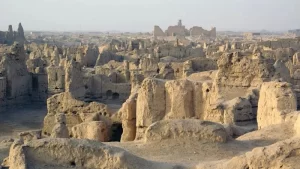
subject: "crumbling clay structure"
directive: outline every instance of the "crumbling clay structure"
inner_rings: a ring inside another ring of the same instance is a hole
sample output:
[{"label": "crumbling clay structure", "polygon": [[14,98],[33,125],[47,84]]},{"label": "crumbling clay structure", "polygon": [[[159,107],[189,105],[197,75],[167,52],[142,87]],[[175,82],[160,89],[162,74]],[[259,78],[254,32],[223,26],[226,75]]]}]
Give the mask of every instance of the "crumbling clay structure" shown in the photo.
[{"label": "crumbling clay structure", "polygon": [[260,95],[258,105],[257,120],[258,124],[258,128],[263,128],[271,125],[283,123],[286,119],[289,119],[289,114],[297,110],[297,101],[296,96],[292,88],[291,84],[284,82],[268,82],[263,84],[261,88]]},{"label": "crumbling clay structure", "polygon": [[214,142],[226,142],[228,138],[227,132],[223,126],[209,122],[197,120],[163,120],[165,121],[160,121],[153,124],[147,129],[145,134],[145,138],[147,142],[156,141],[160,141],[164,139],[184,139],[188,138],[190,139],[194,139],[198,141],[200,140],[204,140]]},{"label": "crumbling clay structure", "polygon": [[188,30],[182,25],[182,21],[180,20],[179,20],[177,25],[173,26],[169,26],[167,30],[164,33],[162,30],[159,26],[155,25],[154,27],[153,36],[157,38],[158,37],[162,37],[179,36],[184,37],[186,36],[197,37],[201,36],[211,38],[216,38],[216,28],[214,27],[209,31],[205,30],[201,27],[195,26]]},{"label": "crumbling clay structure", "polygon": [[215,27],[208,31],[196,26],[188,30],[180,20],[177,25],[168,27],[166,31],[155,25],[153,33],[107,32],[24,32],[21,23],[16,33],[11,27],[5,32],[0,32],[0,162],[0,169],[66,169],[70,168],[87,169],[158,169],[219,169],[298,168],[300,141],[300,118],[299,114],[300,102],[300,40],[288,34],[266,33],[217,32]]},{"label": "crumbling clay structure", "polygon": [[[174,167],[170,165],[157,163],[145,160],[141,158],[135,156],[121,149],[113,147],[108,146],[104,144],[97,142],[83,140],[65,139],[47,139],[43,140],[39,140],[24,144],[17,142],[13,144],[10,151],[9,162],[11,164],[10,169],[33,168],[43,168],[44,166],[48,166],[47,168],[57,169],[74,168],[100,169],[109,168],[137,168],[141,168],[146,167],[150,169],[161,168],[171,169]],[[105,158],[96,158],[94,155],[96,154]],[[91,151],[93,153],[86,153]],[[50,149],[53,151],[48,151]]]}]

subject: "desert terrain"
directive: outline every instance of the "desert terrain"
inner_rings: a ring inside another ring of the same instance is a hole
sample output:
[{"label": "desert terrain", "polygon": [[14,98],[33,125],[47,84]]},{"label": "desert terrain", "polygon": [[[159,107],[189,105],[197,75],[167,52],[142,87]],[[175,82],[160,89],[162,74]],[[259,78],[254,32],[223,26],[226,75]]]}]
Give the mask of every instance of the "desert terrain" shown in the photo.
[{"label": "desert terrain", "polygon": [[298,161],[300,157],[300,118],[299,114],[300,94],[300,31],[294,30],[282,33],[266,32],[233,32],[217,31],[216,26],[208,30],[198,26],[186,27],[181,19],[177,24],[164,30],[157,25],[153,26],[152,32],[139,33],[67,32],[25,32],[21,23],[15,32],[10,24],[7,31],[0,31],[0,169],[65,169],[69,168],[88,169],[245,169],[271,168],[294,169],[299,168]]}]

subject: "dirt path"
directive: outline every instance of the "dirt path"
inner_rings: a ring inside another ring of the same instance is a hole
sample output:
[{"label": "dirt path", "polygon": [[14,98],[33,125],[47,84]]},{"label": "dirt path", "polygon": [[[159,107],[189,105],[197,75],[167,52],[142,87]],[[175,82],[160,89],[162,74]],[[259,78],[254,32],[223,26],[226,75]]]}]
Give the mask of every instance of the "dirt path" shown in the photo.
[{"label": "dirt path", "polygon": [[2,112],[0,112],[0,163],[1,163],[4,158],[8,156],[8,153],[10,145],[9,143],[1,143],[3,141],[11,138],[15,138],[17,137],[19,132],[27,131],[30,130],[41,129],[42,127],[43,120],[47,112],[46,106],[41,104],[31,104],[33,105],[29,105],[14,107]]},{"label": "dirt path", "polygon": [[6,138],[11,137],[16,137],[18,133],[24,131],[29,130],[38,129],[42,128],[42,123],[45,116],[47,112],[46,107],[45,105],[37,104],[31,104],[33,105],[28,105],[11,108],[6,111],[0,113],[0,141],[1,141]]}]

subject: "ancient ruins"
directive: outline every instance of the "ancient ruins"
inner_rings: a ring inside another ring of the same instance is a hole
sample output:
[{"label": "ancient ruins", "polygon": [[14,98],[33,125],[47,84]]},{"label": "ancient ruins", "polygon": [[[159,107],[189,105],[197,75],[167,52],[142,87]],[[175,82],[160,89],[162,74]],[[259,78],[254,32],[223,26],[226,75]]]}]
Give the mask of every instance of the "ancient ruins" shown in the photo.
[{"label": "ancient ruins", "polygon": [[185,28],[180,20],[176,26],[171,26],[165,31],[155,25],[152,33],[67,33],[46,32],[42,35],[38,32],[25,32],[20,22],[18,31],[13,31],[11,24],[7,31],[0,33],[0,169],[66,169],[70,168],[87,169],[234,169],[282,168],[289,169],[298,168],[300,141],[300,39],[284,33],[280,35],[265,34],[261,32],[252,32],[231,34],[219,32],[214,28],[208,32],[201,27]]},{"label": "ancient ruins", "polygon": [[194,37],[198,37],[200,36],[208,38],[216,38],[216,28],[214,27],[209,31],[206,30],[201,27],[195,26],[189,29],[189,30],[183,25],[182,24],[182,20],[179,20],[177,25],[173,26],[169,26],[167,30],[165,31],[163,31],[160,27],[156,25],[154,26],[153,35],[155,38],[160,37],[182,37],[189,36]]},{"label": "ancient ruins", "polygon": [[24,30],[21,23],[19,23],[18,30],[19,31],[13,31],[13,28],[11,24],[10,26],[9,24],[8,31],[0,31],[0,44],[11,44],[15,41],[17,41],[21,43],[24,43],[26,41],[24,33]]}]

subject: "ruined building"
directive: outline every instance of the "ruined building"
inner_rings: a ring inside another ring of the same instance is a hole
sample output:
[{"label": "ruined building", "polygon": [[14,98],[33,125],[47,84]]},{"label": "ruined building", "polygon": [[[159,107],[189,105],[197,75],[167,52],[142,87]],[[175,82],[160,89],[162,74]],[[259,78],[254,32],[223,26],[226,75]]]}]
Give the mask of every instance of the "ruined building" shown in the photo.
[{"label": "ruined building", "polygon": [[11,47],[10,51],[5,55],[1,57],[0,66],[0,98],[1,102],[0,103],[0,107],[15,104],[22,103],[28,101],[30,98],[32,90],[31,86],[32,82],[30,73],[27,70],[26,63],[25,65],[26,55],[24,50],[24,46],[18,43],[14,43]]},{"label": "ruined building", "polygon": [[0,44],[6,44],[10,45],[13,44],[14,41],[16,41],[20,43],[22,43],[26,42],[25,36],[24,34],[24,30],[21,23],[19,23],[18,30],[19,31],[13,31],[12,25],[9,25],[8,29],[9,30],[5,32],[1,31],[0,32]]},{"label": "ruined building", "polygon": [[173,26],[169,26],[167,30],[164,33],[162,30],[159,26],[155,25],[154,27],[153,36],[156,37],[181,36],[189,36],[196,37],[200,36],[214,38],[216,37],[216,28],[214,27],[209,31],[206,30],[201,27],[195,26],[188,30],[183,24],[182,26],[182,22],[183,21],[179,20],[177,25]]}]

